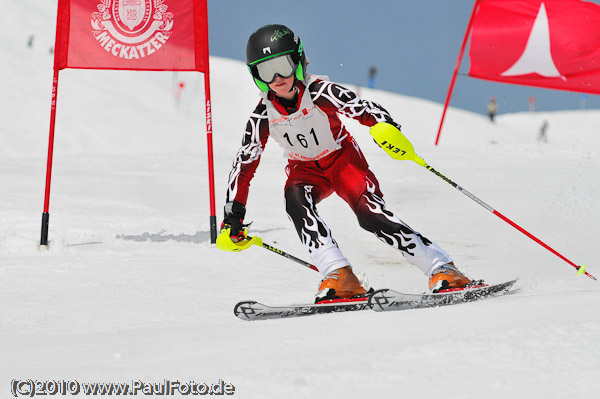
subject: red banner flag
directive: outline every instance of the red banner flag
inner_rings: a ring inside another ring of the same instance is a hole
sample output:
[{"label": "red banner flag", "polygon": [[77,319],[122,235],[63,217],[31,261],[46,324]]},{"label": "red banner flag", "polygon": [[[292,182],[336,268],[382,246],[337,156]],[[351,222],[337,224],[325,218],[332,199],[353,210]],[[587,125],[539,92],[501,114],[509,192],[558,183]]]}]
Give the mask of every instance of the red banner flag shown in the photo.
[{"label": "red banner flag", "polygon": [[169,70],[209,72],[209,51],[206,0],[59,0],[55,52],[55,68],[116,69],[139,70]]},{"label": "red banner flag", "polygon": [[473,22],[469,55],[471,61],[469,75],[473,77],[502,82],[582,92],[600,93],[600,6],[592,3],[576,0],[478,0],[478,9]]}]

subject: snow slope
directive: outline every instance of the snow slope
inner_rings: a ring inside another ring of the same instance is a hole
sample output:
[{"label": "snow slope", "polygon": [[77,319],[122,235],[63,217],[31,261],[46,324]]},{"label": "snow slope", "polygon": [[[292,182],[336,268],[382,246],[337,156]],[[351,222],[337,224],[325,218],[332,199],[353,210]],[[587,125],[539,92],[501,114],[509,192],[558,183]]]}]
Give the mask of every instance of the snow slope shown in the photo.
[{"label": "snow slope", "polygon": [[[366,128],[347,121],[381,183],[389,208],[415,228],[444,247],[470,275],[494,282],[520,277],[519,292],[502,298],[450,307],[381,314],[369,311],[250,323],[235,318],[231,310],[238,300],[253,299],[274,304],[311,301],[320,275],[257,247],[237,254],[220,252],[208,244],[209,217],[202,75],[193,73],[173,73],[64,70],[60,75],[50,218],[50,250],[40,253],[38,245],[44,190],[52,66],[48,52],[54,27],[55,1],[23,0],[2,5],[12,17],[0,39],[0,110],[0,398],[9,398],[12,379],[75,380],[82,382],[160,382],[166,379],[213,383],[221,379],[233,384],[238,398],[386,397],[447,398],[592,398],[600,389],[600,284],[576,274],[573,268],[416,164],[393,161],[373,144]],[[439,147],[433,145],[442,105],[419,99],[360,88],[360,95],[383,104],[400,123],[419,154],[440,171],[574,261],[587,264],[589,272],[600,277],[600,264],[597,259],[600,213],[599,111],[505,114],[493,125],[485,117],[455,109],[449,111]],[[235,61],[211,58],[217,207],[220,220],[226,180],[248,116],[259,98],[243,64]],[[426,278],[396,252],[361,230],[344,202],[331,196],[318,209],[356,270],[366,272],[373,285],[418,293],[426,289]],[[247,204],[252,233],[295,256],[308,259],[283,208],[284,160],[276,143],[268,143]],[[549,143],[538,143],[535,139],[543,120],[549,120]],[[177,105],[173,93],[179,81],[187,84]],[[37,35],[32,49],[25,46],[31,33]]]}]

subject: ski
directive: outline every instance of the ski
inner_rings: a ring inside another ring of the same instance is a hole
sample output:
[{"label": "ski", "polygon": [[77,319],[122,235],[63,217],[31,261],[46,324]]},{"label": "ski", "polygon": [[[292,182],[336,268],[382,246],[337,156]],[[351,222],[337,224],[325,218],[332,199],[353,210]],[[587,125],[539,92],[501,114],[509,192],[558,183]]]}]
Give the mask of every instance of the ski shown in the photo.
[{"label": "ski", "polygon": [[368,302],[368,297],[363,298],[343,299],[336,299],[323,302],[316,304],[306,304],[283,306],[269,306],[253,301],[242,301],[235,305],[234,312],[235,316],[243,320],[249,321],[260,320],[289,318],[328,313],[341,312],[356,311],[369,309]]},{"label": "ski", "polygon": [[413,309],[442,306],[478,300],[489,297],[502,295],[507,293],[517,280],[514,280],[494,285],[483,285],[461,289],[455,289],[433,294],[407,294],[388,289],[375,290],[369,297],[348,299],[336,299],[314,304],[305,304],[277,306],[270,306],[254,301],[241,301],[234,306],[234,313],[236,317],[247,321],[290,318],[320,314],[365,310],[370,309],[377,311],[387,311]]},{"label": "ski", "polygon": [[413,309],[442,306],[479,300],[489,297],[502,295],[507,293],[517,280],[515,280],[493,285],[485,285],[468,288],[449,290],[444,292],[431,294],[407,294],[387,289],[376,290],[369,298],[367,306],[376,311],[388,311]]}]

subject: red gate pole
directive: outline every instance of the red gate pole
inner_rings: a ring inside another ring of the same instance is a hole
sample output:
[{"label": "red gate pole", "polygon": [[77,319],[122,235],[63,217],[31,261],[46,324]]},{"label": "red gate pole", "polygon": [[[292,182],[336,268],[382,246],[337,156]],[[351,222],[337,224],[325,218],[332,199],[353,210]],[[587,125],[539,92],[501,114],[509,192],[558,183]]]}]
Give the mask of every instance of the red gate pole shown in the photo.
[{"label": "red gate pole", "polygon": [[439,142],[442,127],[445,117],[448,106],[449,105],[453,89],[463,56],[469,34],[476,12],[478,8],[478,4],[480,0],[475,0],[475,2],[462,44],[451,81],[448,92],[446,98],[442,115],[437,134],[435,144],[437,146]]},{"label": "red gate pole", "polygon": [[206,131],[207,135],[208,163],[209,192],[210,198],[210,216],[209,220],[210,226],[210,230],[211,244],[215,244],[217,238],[216,215],[215,199],[214,176],[213,148],[212,133],[212,113],[210,87],[210,79],[209,72],[205,72],[204,75],[205,97],[206,105]]},{"label": "red gate pole", "polygon": [[49,208],[51,180],[53,153],[56,113],[57,95],[59,70],[54,68],[53,82],[52,87],[51,112],[50,120],[49,137],[46,178],[44,204],[42,218],[40,249],[48,249]]}]

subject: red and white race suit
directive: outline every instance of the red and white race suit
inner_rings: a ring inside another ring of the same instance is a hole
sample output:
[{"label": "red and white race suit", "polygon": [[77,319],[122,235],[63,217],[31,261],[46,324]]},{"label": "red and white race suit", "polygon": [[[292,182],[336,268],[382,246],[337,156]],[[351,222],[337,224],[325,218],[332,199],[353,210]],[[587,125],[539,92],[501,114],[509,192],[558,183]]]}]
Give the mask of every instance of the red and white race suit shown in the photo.
[{"label": "red and white race suit", "polygon": [[324,276],[334,270],[351,264],[341,252],[324,220],[317,213],[316,205],[334,192],[347,202],[356,215],[361,227],[373,233],[382,241],[398,249],[410,263],[418,267],[428,276],[437,267],[452,261],[449,255],[437,245],[412,229],[386,208],[378,183],[358,145],[339,119],[339,114],[358,120],[363,125],[372,126],[380,122],[395,123],[388,112],[378,104],[360,99],[354,92],[334,83],[311,76],[306,81],[307,87],[302,82],[298,83],[298,100],[290,112],[272,92],[262,94],[262,99],[249,118],[242,145],[237,154],[229,178],[226,202],[235,201],[246,204],[250,182],[254,175],[268,138],[272,137],[283,149],[288,160],[286,171],[288,177],[284,191],[287,212],[310,255],[313,263]]}]

